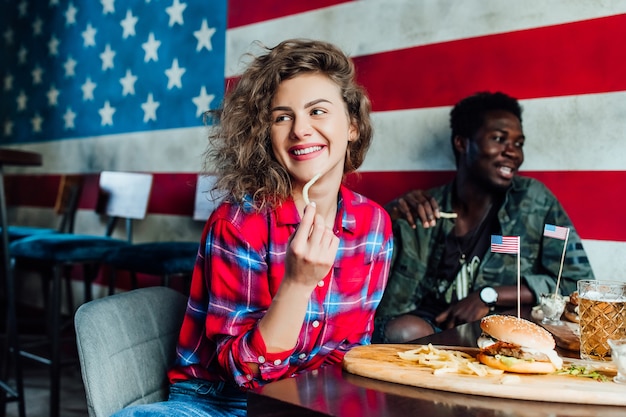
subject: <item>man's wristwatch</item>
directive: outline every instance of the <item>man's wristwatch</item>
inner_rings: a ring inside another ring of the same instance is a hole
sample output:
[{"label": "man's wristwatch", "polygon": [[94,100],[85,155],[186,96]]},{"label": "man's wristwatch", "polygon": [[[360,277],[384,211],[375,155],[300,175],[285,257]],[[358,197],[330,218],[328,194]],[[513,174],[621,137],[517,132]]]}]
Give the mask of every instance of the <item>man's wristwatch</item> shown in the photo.
[{"label": "man's wristwatch", "polygon": [[479,291],[479,296],[481,300],[485,305],[489,307],[490,311],[494,311],[497,301],[498,297],[498,293],[494,288],[489,286],[485,286]]}]

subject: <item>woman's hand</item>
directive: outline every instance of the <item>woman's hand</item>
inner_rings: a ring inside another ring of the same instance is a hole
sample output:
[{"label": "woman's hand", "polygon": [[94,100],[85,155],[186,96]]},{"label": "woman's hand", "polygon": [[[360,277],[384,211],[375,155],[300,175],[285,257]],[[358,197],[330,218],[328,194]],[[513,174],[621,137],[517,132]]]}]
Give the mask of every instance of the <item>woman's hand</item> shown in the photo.
[{"label": "woman's hand", "polygon": [[285,279],[291,280],[295,283],[313,287],[327,275],[334,262],[339,244],[339,238],[326,225],[323,216],[316,214],[315,202],[305,206],[304,215],[298,228],[290,240],[287,251],[285,270]]},{"label": "woman's hand", "polygon": [[305,211],[300,224],[288,243],[285,265],[285,275],[275,296],[266,314],[259,322],[259,329],[264,340],[268,352],[283,352],[292,348],[296,345],[302,327],[310,297],[319,282],[325,278],[334,262],[339,244],[339,239],[326,225],[322,216],[316,214],[315,204],[311,203],[305,207]]},{"label": "woman's hand", "polygon": [[410,226],[416,228],[416,218],[421,222],[424,228],[434,227],[439,216],[439,207],[437,201],[424,191],[420,190],[413,190],[387,204],[386,208],[393,220],[400,218],[406,219]]}]

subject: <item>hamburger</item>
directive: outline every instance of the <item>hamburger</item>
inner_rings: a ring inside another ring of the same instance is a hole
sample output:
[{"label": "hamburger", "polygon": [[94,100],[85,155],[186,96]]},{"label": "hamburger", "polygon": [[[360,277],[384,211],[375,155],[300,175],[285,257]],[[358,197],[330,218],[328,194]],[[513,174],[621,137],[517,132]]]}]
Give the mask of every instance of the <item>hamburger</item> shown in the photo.
[{"label": "hamburger", "polygon": [[482,363],[491,367],[509,372],[529,374],[542,374],[551,373],[561,369],[563,362],[555,350],[555,340],[547,330],[527,320],[507,315],[491,315],[483,318],[480,324],[483,333],[477,342],[480,349],[477,359]]}]

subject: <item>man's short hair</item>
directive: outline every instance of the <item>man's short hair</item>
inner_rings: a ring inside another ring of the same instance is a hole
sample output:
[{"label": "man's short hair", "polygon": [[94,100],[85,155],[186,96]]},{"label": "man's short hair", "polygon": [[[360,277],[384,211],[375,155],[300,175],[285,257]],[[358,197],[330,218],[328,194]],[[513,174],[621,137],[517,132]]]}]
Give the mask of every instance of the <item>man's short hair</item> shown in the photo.
[{"label": "man's short hair", "polygon": [[522,109],[517,99],[501,92],[478,92],[459,101],[453,108],[450,113],[451,141],[456,160],[458,156],[454,146],[454,138],[458,136],[470,138],[477,132],[484,123],[486,113],[495,110],[503,110],[511,113],[517,117],[522,123]]}]

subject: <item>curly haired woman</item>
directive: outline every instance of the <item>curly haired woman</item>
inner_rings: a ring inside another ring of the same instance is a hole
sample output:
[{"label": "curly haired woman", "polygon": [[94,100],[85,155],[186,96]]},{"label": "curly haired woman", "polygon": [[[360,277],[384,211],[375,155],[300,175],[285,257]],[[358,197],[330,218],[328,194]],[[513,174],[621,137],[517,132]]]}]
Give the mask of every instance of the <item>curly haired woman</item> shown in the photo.
[{"label": "curly haired woman", "polygon": [[[385,286],[393,247],[390,219],[382,207],[342,185],[343,177],[361,166],[372,139],[369,99],[355,81],[353,62],[336,47],[323,41],[286,40],[254,59],[225,98],[207,153],[206,166],[217,172],[217,188],[226,197],[206,222],[192,281],[186,316],[180,333],[175,364],[168,374],[171,383],[169,401],[126,408],[116,416],[182,416],[202,414],[212,416],[246,416],[246,389],[340,362],[350,347],[370,343],[374,316]],[[307,185],[316,176],[319,180]]]}]

